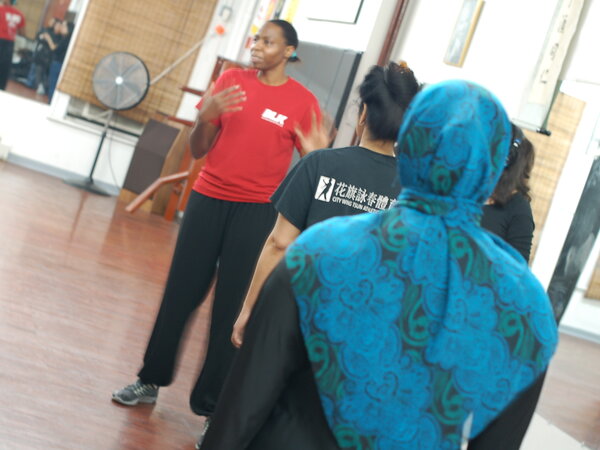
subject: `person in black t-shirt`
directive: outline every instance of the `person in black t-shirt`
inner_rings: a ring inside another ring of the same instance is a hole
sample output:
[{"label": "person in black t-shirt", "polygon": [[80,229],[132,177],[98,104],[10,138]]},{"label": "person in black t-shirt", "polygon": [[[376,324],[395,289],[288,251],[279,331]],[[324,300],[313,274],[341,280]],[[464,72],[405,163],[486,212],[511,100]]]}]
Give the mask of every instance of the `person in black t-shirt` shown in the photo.
[{"label": "person in black t-shirt", "polygon": [[74,27],[72,23],[66,21],[62,21],[57,26],[55,30],[58,35],[57,39],[53,40],[51,36],[47,34],[43,35],[52,51],[52,60],[49,67],[48,80],[48,101],[50,102],[53,96],[68,48]]},{"label": "person in black t-shirt", "polygon": [[513,124],[513,140],[504,171],[492,195],[484,207],[481,223],[482,227],[492,232],[500,237],[514,248],[528,261],[529,259],[535,225],[530,204],[531,200],[529,193],[530,189],[528,180],[534,163],[534,148],[532,144],[524,135],[521,129]]},{"label": "person in black t-shirt", "polygon": [[[246,324],[265,279],[283,256],[286,249],[303,230],[316,223],[332,217],[385,210],[392,206],[400,190],[394,153],[394,144],[406,109],[420,87],[412,71],[404,64],[399,65],[392,62],[385,67],[373,66],[359,87],[360,100],[359,117],[356,131],[360,139],[359,145],[345,148],[317,150],[302,159],[291,171],[271,198],[278,215],[276,223],[262,250],[253,278],[241,311],[234,325],[232,342],[237,348],[241,345]],[[299,134],[301,139],[310,139],[310,137]]]},{"label": "person in black t-shirt", "polygon": [[[50,40],[54,42],[58,41],[58,35],[55,31],[59,27],[61,20],[55,17],[51,17],[48,22],[48,26],[39,31],[36,37],[35,46],[33,56],[33,60],[30,67],[27,82],[30,87],[39,91],[41,83],[44,92],[48,91],[48,75],[49,69],[52,59],[52,51],[49,44]],[[49,41],[46,37],[47,34],[50,38]]]}]

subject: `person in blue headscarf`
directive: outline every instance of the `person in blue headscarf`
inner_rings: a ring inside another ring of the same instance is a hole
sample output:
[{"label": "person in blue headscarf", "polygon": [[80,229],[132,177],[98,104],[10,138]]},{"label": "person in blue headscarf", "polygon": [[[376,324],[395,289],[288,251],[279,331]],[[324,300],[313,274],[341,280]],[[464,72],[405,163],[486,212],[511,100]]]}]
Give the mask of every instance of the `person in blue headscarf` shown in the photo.
[{"label": "person in blue headscarf", "polygon": [[202,449],[460,449],[468,442],[468,449],[518,449],[523,436],[513,431],[524,427],[507,411],[518,410],[529,401],[528,393],[546,370],[557,343],[557,329],[547,295],[516,250],[479,225],[482,205],[491,194],[505,164],[511,142],[511,125],[500,102],[484,88],[465,81],[449,81],[430,86],[418,94],[407,111],[397,141],[398,168],[403,189],[395,206],[386,212],[331,219],[309,228],[295,242],[267,280],[247,326],[244,342],[227,380]]}]

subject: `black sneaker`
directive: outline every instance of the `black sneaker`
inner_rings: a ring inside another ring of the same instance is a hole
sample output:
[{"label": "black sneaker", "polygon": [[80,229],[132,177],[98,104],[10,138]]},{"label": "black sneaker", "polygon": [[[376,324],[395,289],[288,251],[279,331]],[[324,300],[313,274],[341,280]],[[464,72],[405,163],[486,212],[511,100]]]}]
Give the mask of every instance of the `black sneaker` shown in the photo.
[{"label": "black sneaker", "polygon": [[158,393],[159,386],[152,384],[144,384],[138,379],[136,382],[112,393],[112,400],[127,406],[133,406],[142,403],[152,404],[156,402]]},{"label": "black sneaker", "polygon": [[195,450],[200,450],[203,441],[210,424],[211,419],[208,416],[205,420],[201,434],[198,440],[195,445]]}]

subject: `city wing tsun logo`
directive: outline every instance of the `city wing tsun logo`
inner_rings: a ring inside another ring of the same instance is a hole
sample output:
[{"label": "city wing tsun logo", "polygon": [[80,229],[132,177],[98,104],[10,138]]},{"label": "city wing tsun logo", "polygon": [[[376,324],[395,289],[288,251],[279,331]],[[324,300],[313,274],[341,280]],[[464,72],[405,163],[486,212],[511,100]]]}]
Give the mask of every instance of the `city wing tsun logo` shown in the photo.
[{"label": "city wing tsun logo", "polygon": [[326,202],[330,202],[336,180],[330,177],[321,176],[315,193],[315,198],[322,201]]}]

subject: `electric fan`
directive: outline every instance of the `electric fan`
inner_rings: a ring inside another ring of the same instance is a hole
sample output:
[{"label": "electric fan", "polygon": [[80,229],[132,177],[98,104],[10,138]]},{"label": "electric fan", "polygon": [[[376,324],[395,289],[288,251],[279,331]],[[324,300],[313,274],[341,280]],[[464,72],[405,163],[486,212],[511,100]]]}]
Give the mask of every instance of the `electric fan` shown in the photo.
[{"label": "electric fan", "polygon": [[129,52],[113,52],[102,58],[95,68],[92,80],[94,93],[99,101],[108,108],[106,122],[102,131],[101,137],[92,167],[87,178],[64,180],[71,185],[101,195],[111,195],[93,183],[93,175],[112,116],[114,112],[133,108],[142,102],[150,87],[162,79],[199,48],[207,38],[225,34],[225,28],[220,24],[215,27],[214,31],[201,39],[158,75],[151,79],[147,68],[141,59]]},{"label": "electric fan", "polygon": [[147,68],[141,59],[131,53],[123,52],[115,52],[107,55],[101,59],[95,68],[92,79],[93,90],[98,100],[108,108],[106,121],[103,128],[95,157],[88,177],[83,179],[69,179],[64,181],[73,186],[101,195],[111,195],[94,183],[93,175],[114,111],[123,111],[137,106],[145,97],[150,86],[150,77]]}]

